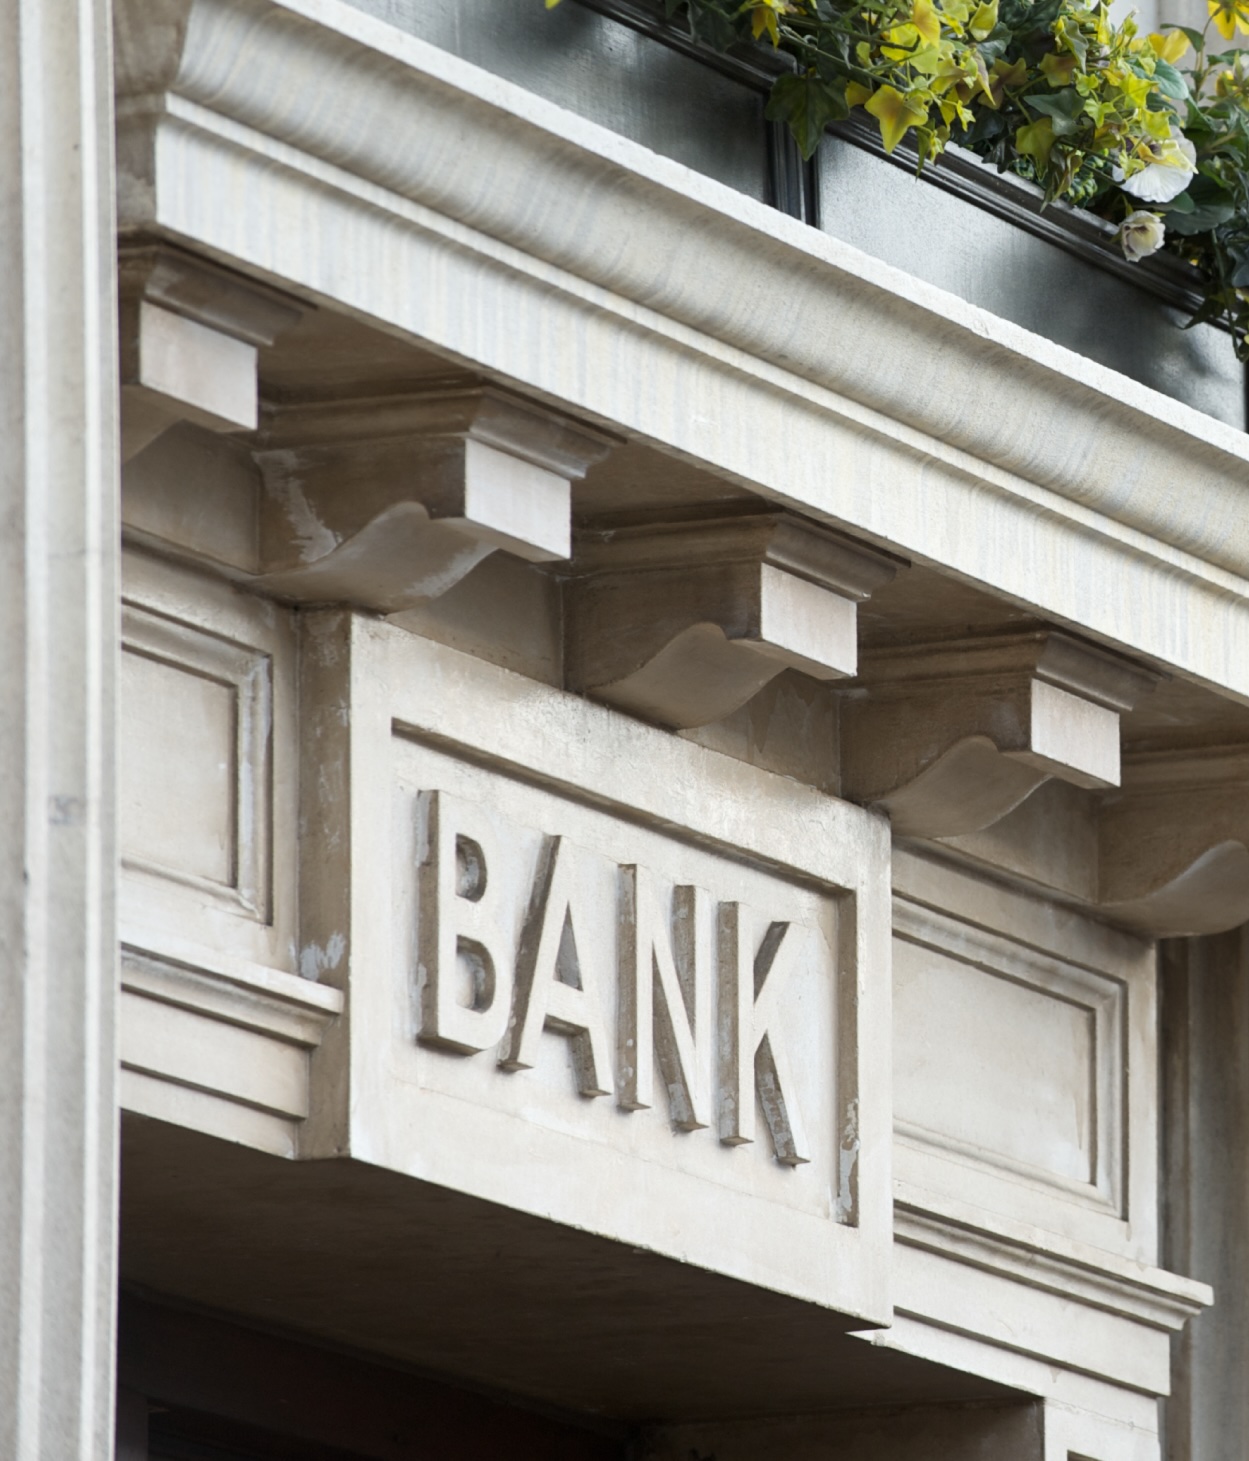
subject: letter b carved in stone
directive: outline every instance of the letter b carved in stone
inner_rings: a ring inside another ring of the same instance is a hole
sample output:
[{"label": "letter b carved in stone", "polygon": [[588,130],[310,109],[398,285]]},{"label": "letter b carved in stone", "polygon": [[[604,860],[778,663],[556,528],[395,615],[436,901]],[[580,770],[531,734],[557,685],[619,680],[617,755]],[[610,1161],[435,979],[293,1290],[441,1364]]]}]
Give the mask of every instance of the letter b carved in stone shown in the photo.
[{"label": "letter b carved in stone", "polygon": [[514,954],[497,886],[491,886],[491,869],[501,865],[496,826],[485,809],[439,792],[426,792],[420,797],[424,836],[420,883],[419,961],[421,970],[420,1041],[466,1055],[496,1046],[508,1027],[514,983]]}]

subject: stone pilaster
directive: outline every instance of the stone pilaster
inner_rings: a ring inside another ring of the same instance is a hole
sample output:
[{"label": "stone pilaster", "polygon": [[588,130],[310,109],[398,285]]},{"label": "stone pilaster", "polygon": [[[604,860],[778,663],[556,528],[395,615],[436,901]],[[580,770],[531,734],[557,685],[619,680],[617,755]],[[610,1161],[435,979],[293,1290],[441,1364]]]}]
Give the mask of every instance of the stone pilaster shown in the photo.
[{"label": "stone pilaster", "polygon": [[85,1461],[112,1455],[116,1131],[113,734],[116,639],[116,354],[109,7],[94,0],[13,0],[0,11],[0,428],[5,446],[0,468],[0,1049],[0,1455],[15,1461]]}]

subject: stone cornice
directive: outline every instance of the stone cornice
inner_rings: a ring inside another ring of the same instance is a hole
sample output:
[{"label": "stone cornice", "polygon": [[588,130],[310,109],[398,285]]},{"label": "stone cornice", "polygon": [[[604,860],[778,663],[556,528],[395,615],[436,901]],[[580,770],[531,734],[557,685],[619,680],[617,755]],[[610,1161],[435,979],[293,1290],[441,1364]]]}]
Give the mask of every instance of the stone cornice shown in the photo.
[{"label": "stone cornice", "polygon": [[1018,1223],[995,1219],[995,1230],[977,1224],[967,1211],[932,1211],[927,1196],[922,1207],[903,1200],[895,1201],[894,1232],[897,1241],[1010,1279],[1158,1329],[1177,1330],[1214,1300],[1209,1285],[1101,1251]]},{"label": "stone cornice", "polygon": [[[383,322],[574,410],[682,454],[807,515],[849,528],[1210,682],[1249,696],[1249,522],[1242,510],[1249,446],[1240,433],[888,266],[334,0],[164,0],[157,28],[148,5],[119,6],[119,155],[122,228],[174,235],[269,278]],[[341,269],[326,239],[348,239],[358,267]],[[223,187],[249,200],[246,209],[211,203]],[[528,330],[489,328],[488,320],[521,317]],[[200,181],[194,195],[182,185],[190,165]],[[439,270],[439,290],[421,284]]]}]

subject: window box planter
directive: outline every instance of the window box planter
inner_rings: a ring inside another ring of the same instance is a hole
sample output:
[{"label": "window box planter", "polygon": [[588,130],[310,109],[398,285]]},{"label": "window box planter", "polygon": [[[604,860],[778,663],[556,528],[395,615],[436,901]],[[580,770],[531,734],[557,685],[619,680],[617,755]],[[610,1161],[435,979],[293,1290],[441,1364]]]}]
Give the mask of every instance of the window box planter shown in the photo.
[{"label": "window box planter", "polygon": [[874,130],[853,121],[831,128],[812,163],[804,165],[783,130],[763,119],[764,98],[782,58],[762,47],[726,57],[695,44],[648,0],[579,0],[547,13],[537,0],[457,0],[454,6],[433,6],[426,0],[352,0],[359,7],[756,198],[767,202],[866,252],[1236,427],[1246,425],[1244,376],[1226,332],[1215,326],[1181,329],[1200,298],[1197,274],[1173,256],[1161,253],[1134,265],[1122,258],[1108,223],[1062,203],[1043,208],[1040,189],[953,147],[916,182],[914,153],[903,148],[886,158]]}]

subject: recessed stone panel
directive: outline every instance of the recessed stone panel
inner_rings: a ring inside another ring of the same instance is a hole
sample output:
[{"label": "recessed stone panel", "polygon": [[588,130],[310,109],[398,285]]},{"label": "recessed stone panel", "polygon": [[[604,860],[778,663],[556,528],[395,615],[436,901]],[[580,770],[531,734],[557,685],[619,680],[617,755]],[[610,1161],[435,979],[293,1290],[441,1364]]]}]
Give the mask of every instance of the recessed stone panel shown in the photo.
[{"label": "recessed stone panel", "polygon": [[270,896],[270,734],[273,695],[270,657],[258,648],[235,643],[192,622],[156,614],[134,603],[123,606],[123,699],[128,731],[122,738],[121,830],[124,861],[135,874],[178,881],[235,906],[240,912],[265,920]]},{"label": "recessed stone panel", "polygon": [[1156,976],[1152,946],[1073,910],[1064,910],[938,858],[900,854],[896,861],[893,929],[895,1196],[908,1208],[1015,1232],[1018,1224],[1147,1263],[1156,1262],[1155,1118]]},{"label": "recessed stone panel", "polygon": [[1095,1188],[1098,1182],[1097,1155],[1099,1040],[1097,994],[1072,986],[1059,967],[1035,969],[1032,981],[984,966],[905,936],[895,941],[895,1115],[899,1129],[918,1140],[938,1144],[975,1162],[1001,1166],[1037,1180]]},{"label": "recessed stone panel", "polygon": [[223,954],[286,970],[295,964],[293,663],[285,612],[222,583],[140,554],[128,554],[123,607],[119,811],[123,867],[121,914],[124,939],[134,947],[171,955],[193,967],[215,967]]},{"label": "recessed stone panel", "polygon": [[122,652],[121,693],[123,703],[138,710],[144,733],[124,737],[120,748],[121,776],[119,795],[123,859],[132,866],[230,889],[236,888],[237,760],[238,685],[230,679],[158,657],[130,642]]}]

